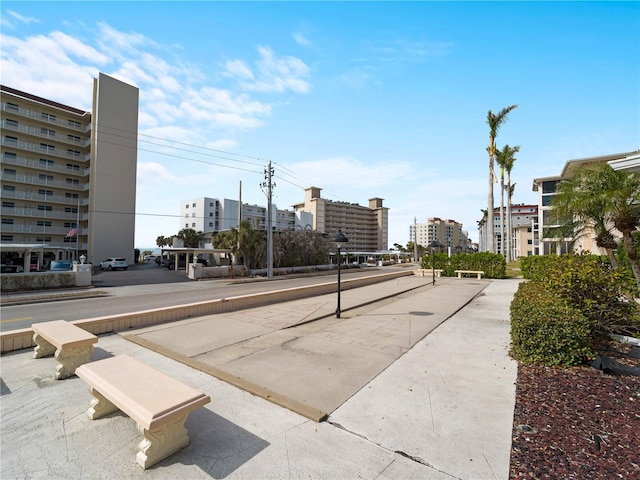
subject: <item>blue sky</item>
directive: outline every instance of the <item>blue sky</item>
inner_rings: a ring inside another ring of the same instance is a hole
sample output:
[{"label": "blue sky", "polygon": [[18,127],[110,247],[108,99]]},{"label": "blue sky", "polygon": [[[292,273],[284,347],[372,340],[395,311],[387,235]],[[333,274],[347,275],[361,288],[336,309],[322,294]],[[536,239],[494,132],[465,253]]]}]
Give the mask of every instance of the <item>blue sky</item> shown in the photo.
[{"label": "blue sky", "polygon": [[[285,210],[304,199],[304,187],[317,186],[325,198],[368,205],[368,198],[381,197],[389,210],[389,246],[409,242],[409,225],[435,217],[457,220],[477,242],[477,222],[487,205],[488,141],[487,111],[518,104],[499,133],[496,143],[521,146],[512,174],[515,203],[537,203],[531,180],[559,173],[567,160],[640,149],[640,2],[62,2],[5,2],[1,3],[0,70],[2,84],[83,109],[91,109],[92,79],[101,71],[140,88],[139,142],[136,217],[136,248],[154,247],[156,236],[175,234],[181,227],[179,201],[198,197],[237,198],[241,181],[243,202],[265,206],[267,198],[260,187],[269,160],[275,171],[274,205]],[[495,186],[495,206],[499,205],[499,186]]]}]

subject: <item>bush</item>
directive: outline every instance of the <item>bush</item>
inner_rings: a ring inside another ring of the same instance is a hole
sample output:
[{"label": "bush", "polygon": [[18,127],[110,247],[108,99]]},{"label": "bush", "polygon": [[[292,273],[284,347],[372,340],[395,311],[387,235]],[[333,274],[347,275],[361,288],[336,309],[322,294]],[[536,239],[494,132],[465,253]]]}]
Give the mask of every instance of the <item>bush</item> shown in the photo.
[{"label": "bush", "polygon": [[594,335],[608,335],[612,333],[627,335],[632,335],[639,330],[640,320],[638,304],[633,301],[633,291],[635,284],[625,268],[613,269],[605,257],[588,254],[567,254],[559,256],[551,256],[549,261],[544,264],[544,268],[539,269],[544,278],[538,280],[546,285],[550,291],[564,299],[568,304],[577,309],[591,322]]},{"label": "bush", "polygon": [[521,282],[510,306],[512,355],[518,360],[524,363],[532,363],[550,366],[567,366],[579,364],[594,356],[591,340],[591,321],[577,309],[561,298],[553,294],[549,288],[540,282]]},{"label": "bush", "polygon": [[[455,254],[450,257],[445,253],[437,253],[433,255],[434,259],[434,268],[443,270],[442,275],[450,277],[456,275],[454,270],[465,270],[484,271],[485,278],[505,278],[506,274],[506,261],[502,255],[485,252],[469,254],[466,253]],[[421,268],[426,269],[431,269],[432,255],[429,254],[422,257],[421,262]]]}]

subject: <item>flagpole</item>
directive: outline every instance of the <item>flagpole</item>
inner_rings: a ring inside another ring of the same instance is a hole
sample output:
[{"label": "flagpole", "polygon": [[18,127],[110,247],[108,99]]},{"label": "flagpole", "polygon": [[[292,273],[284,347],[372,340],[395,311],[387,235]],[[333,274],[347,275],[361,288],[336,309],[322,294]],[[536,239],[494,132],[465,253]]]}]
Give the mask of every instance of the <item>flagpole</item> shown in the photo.
[{"label": "flagpole", "polygon": [[77,230],[76,235],[76,260],[79,261],[78,251],[80,226],[80,194],[78,194],[77,218],[76,226]]}]

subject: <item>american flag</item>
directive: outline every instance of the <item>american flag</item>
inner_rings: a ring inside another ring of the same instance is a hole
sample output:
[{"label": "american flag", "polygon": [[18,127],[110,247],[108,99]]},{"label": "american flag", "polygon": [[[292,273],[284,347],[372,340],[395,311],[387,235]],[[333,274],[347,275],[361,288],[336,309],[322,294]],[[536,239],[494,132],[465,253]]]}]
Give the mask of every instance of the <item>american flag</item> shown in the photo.
[{"label": "american flag", "polygon": [[71,238],[76,236],[77,234],[77,227],[75,226],[73,226],[66,235],[65,239],[66,238]]}]

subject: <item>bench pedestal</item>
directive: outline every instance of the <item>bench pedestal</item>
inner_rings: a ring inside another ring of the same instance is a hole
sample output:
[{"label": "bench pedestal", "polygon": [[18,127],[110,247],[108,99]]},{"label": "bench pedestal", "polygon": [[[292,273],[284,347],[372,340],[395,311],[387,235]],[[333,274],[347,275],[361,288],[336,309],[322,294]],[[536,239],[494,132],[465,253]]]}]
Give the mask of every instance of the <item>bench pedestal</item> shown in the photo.
[{"label": "bench pedestal", "polygon": [[36,344],[33,357],[37,359],[53,355],[58,362],[55,378],[59,380],[72,376],[78,367],[89,362],[94,349],[93,343],[97,342],[97,337],[68,322],[61,320],[31,325],[34,332],[33,340]]},{"label": "bench pedestal", "polygon": [[211,401],[209,397],[126,355],[114,357],[83,365],[75,373],[89,385],[89,391],[93,397],[87,414],[92,419],[98,419],[118,410],[122,411],[136,421],[138,431],[142,434],[143,440],[139,443],[136,459],[141,468],[146,469],[188,445],[189,439],[185,423],[190,413]]}]

